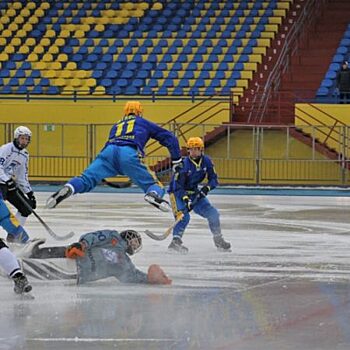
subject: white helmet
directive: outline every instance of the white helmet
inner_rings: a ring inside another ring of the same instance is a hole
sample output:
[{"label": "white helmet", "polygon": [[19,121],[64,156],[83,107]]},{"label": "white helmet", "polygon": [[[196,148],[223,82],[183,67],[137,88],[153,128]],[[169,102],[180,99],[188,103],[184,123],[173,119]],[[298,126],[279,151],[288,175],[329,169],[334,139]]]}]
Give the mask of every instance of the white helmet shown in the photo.
[{"label": "white helmet", "polygon": [[18,139],[19,136],[24,135],[30,136],[28,137],[31,138],[32,134],[32,133],[29,128],[28,128],[24,126],[20,126],[16,128],[14,132],[14,139]]}]

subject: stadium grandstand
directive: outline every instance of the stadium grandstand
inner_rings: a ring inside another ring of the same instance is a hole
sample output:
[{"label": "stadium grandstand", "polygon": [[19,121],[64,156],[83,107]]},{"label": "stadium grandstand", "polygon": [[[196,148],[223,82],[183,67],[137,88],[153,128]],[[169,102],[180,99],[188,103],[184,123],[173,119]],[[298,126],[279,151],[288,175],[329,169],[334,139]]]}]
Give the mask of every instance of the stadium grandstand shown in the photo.
[{"label": "stadium grandstand", "polygon": [[[32,176],[38,180],[63,179],[77,172],[91,160],[103,143],[109,126],[113,123],[125,100],[138,99],[143,101],[147,117],[177,133],[182,147],[190,136],[199,135],[205,139],[208,153],[219,158],[219,171],[226,182],[261,183],[347,183],[347,167],[342,167],[339,176],[339,165],[347,163],[346,104],[339,109],[336,80],[342,61],[349,59],[349,2],[344,0],[305,0],[167,1],[124,1],[102,0],[34,1],[1,1],[0,6],[0,114],[2,118],[1,141],[6,142],[17,124],[29,124],[34,130],[33,138],[40,141],[30,146],[33,155]],[[254,160],[266,155],[266,161],[287,162],[290,157],[300,161],[308,154],[311,161],[320,160],[319,164],[296,174],[277,168],[257,177]],[[147,150],[151,165],[158,171],[167,161],[162,150],[150,143]],[[316,176],[322,163],[328,164],[321,178]],[[67,155],[75,158],[75,166],[67,166]],[[273,142],[277,142],[284,155],[277,155]],[[256,141],[266,143],[259,152],[256,147]],[[255,135],[265,129],[264,141]],[[79,146],[73,146],[78,134]]]}]

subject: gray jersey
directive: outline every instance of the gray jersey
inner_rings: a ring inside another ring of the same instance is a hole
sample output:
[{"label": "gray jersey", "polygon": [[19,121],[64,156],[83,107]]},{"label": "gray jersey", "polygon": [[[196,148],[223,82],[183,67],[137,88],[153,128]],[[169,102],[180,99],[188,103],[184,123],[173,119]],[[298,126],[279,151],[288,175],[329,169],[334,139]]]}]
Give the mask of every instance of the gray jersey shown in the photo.
[{"label": "gray jersey", "polygon": [[32,189],[29,183],[28,177],[28,173],[29,153],[25,148],[21,150],[16,147],[13,142],[5,144],[0,147],[0,183],[4,183],[13,177],[15,180],[19,188],[25,193],[31,192]]},{"label": "gray jersey", "polygon": [[96,231],[85,234],[80,238],[80,241],[85,243],[87,247],[84,257],[78,258],[76,259],[77,265],[78,284],[113,276],[117,278],[119,281],[129,283],[147,283],[147,274],[137,269],[129,257],[126,252],[127,244],[125,240],[121,237],[117,231],[111,230],[102,230],[100,231]]}]

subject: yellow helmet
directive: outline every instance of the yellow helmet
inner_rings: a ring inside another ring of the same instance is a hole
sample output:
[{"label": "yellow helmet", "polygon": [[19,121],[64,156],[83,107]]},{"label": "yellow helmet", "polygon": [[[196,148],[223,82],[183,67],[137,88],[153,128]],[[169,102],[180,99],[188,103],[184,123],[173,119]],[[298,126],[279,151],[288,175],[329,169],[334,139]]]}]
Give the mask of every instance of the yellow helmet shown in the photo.
[{"label": "yellow helmet", "polygon": [[128,116],[130,114],[134,114],[138,116],[141,116],[143,111],[143,109],[140,102],[138,101],[129,101],[125,104],[124,111],[124,115]]},{"label": "yellow helmet", "polygon": [[187,148],[197,148],[204,149],[204,144],[203,140],[199,137],[190,137],[187,142]]}]

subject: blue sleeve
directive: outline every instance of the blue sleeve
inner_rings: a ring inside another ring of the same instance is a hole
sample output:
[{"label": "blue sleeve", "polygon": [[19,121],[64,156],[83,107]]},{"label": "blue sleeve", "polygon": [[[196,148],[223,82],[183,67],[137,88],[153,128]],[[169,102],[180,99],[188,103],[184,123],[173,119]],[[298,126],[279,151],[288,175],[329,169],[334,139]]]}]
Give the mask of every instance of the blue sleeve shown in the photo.
[{"label": "blue sleeve", "polygon": [[174,160],[181,158],[181,153],[178,140],[177,139],[173,133],[161,127],[154,123],[145,120],[148,124],[150,132],[151,138],[156,140],[163,146],[167,147],[171,156],[171,159]]},{"label": "blue sleeve", "polygon": [[210,188],[212,190],[218,186],[218,179],[216,171],[212,161],[207,155],[206,158],[207,176],[208,181],[208,185]]},{"label": "blue sleeve", "polygon": [[112,243],[113,239],[119,241],[121,238],[118,233],[117,231],[111,230],[101,230],[99,231],[95,231],[88,233],[85,234],[81,236],[79,241],[84,242],[88,248],[103,246],[107,244]]}]

